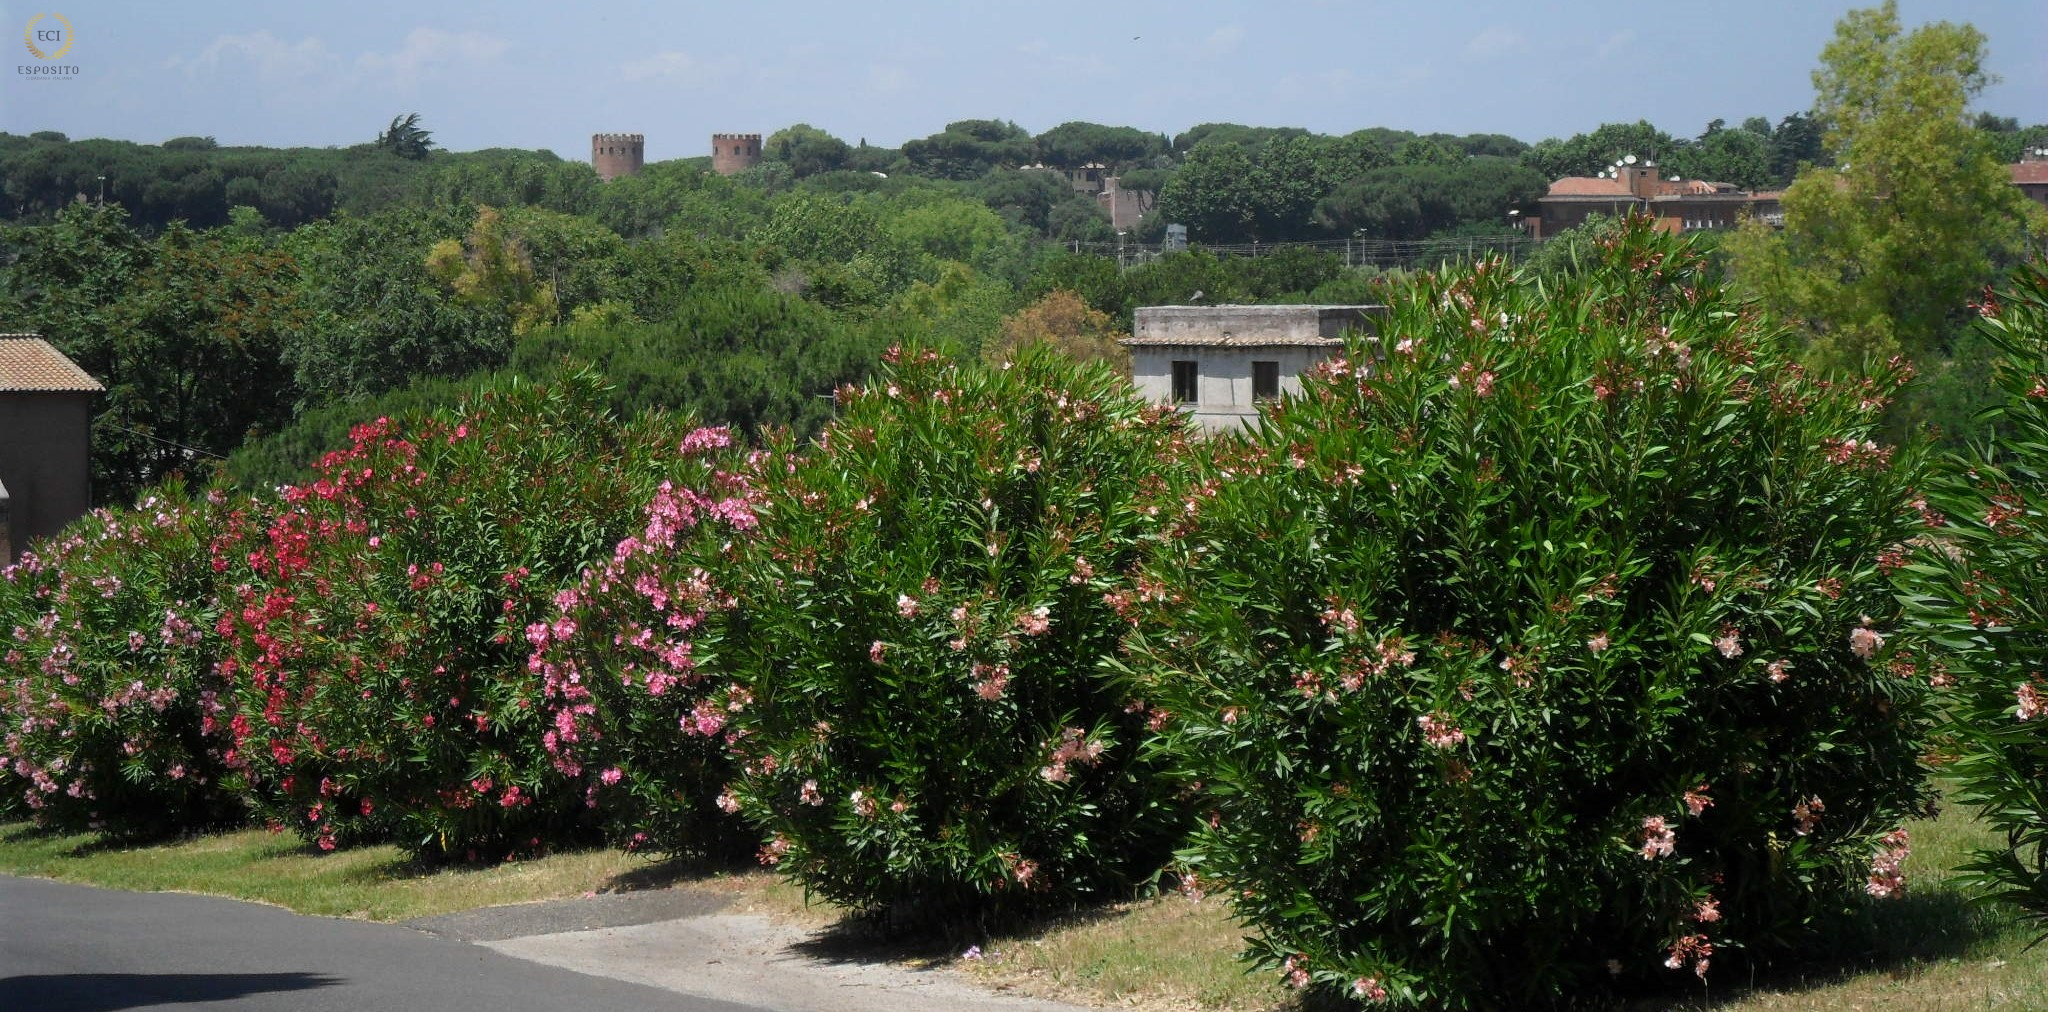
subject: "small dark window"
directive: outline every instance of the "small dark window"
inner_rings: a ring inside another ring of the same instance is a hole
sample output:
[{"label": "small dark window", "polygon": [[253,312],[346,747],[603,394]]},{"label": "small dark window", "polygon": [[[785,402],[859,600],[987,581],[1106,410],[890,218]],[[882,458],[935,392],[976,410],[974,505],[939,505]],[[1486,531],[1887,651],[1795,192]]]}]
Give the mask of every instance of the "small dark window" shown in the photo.
[{"label": "small dark window", "polygon": [[1252,391],[1254,400],[1276,400],[1279,396],[1279,363],[1272,361],[1253,361],[1252,366]]},{"label": "small dark window", "polygon": [[1172,364],[1173,399],[1180,403],[1195,403],[1198,399],[1198,373],[1196,361],[1176,360]]}]

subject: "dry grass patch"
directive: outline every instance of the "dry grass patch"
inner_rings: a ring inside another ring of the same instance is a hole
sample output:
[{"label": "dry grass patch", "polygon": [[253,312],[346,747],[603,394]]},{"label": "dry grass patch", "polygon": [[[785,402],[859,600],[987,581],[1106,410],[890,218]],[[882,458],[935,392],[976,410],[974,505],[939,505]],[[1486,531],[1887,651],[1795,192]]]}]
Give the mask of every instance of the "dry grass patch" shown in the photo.
[{"label": "dry grass patch", "polygon": [[1151,1010],[1199,1009],[1250,1012],[1285,1006],[1290,996],[1270,974],[1247,975],[1236,957],[1243,933],[1230,918],[1227,907],[1216,898],[1196,902],[1177,896],[1165,896],[1068,918],[1031,934],[997,938],[984,946],[980,961],[958,960],[956,966],[986,985],[1062,1001]]}]

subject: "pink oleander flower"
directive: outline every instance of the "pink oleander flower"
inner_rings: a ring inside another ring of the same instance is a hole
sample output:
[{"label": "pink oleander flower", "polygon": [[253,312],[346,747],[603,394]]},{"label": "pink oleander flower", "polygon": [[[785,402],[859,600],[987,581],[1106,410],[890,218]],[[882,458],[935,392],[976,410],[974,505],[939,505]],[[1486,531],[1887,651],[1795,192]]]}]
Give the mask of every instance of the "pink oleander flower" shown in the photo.
[{"label": "pink oleander flower", "polygon": [[1586,646],[1591,653],[1598,654],[1608,649],[1611,644],[1608,632],[1602,631],[1586,641]]},{"label": "pink oleander flower", "polygon": [[722,791],[716,800],[717,806],[727,814],[736,814],[740,808],[739,802],[729,787]]},{"label": "pink oleander flower", "polygon": [[1788,659],[1777,659],[1766,665],[1766,671],[1771,683],[1782,683],[1789,678],[1790,663]]},{"label": "pink oleander flower", "polygon": [[1671,969],[1681,969],[1690,961],[1694,973],[1703,980],[1706,974],[1713,948],[1711,943],[1704,934],[1690,934],[1677,939],[1670,948],[1665,966]]},{"label": "pink oleander flower", "polygon": [[818,806],[823,805],[823,797],[819,790],[816,779],[809,779],[803,784],[800,790],[800,799],[805,805]]},{"label": "pink oleander flower", "polygon": [[1824,804],[1818,796],[1810,796],[1797,801],[1793,807],[1792,814],[1795,821],[1795,834],[1802,836],[1809,835],[1816,826],[1824,810]]},{"label": "pink oleander flower", "polygon": [[899,615],[904,618],[913,618],[919,613],[920,603],[914,598],[906,594],[898,596],[897,607]]},{"label": "pink oleander flower", "polygon": [[856,814],[863,818],[874,818],[878,811],[878,804],[869,792],[858,789],[852,792],[849,799]]},{"label": "pink oleander flower", "polygon": [[883,641],[876,640],[871,643],[868,653],[871,662],[879,665],[883,663],[887,647]]},{"label": "pink oleander flower", "polygon": [[1722,917],[1718,905],[1719,900],[1710,896],[1697,904],[1692,915],[1694,920],[1701,923],[1711,923],[1720,921]]},{"label": "pink oleander flower", "polygon": [[1743,655],[1740,632],[1732,626],[1724,625],[1720,635],[1713,640],[1714,645],[1718,652],[1726,659],[1734,659]]},{"label": "pink oleander flower", "polygon": [[2017,720],[2029,721],[2043,712],[2043,702],[2041,694],[2034,683],[2030,681],[2018,686],[2015,693],[2017,702],[2016,711]]},{"label": "pink oleander flower", "polygon": [[1869,618],[1865,615],[1862,620],[1863,624],[1852,630],[1849,636],[1850,649],[1858,658],[1868,660],[1883,646],[1886,637],[1868,627]]},{"label": "pink oleander flower", "polygon": [[978,697],[986,701],[993,702],[1003,697],[1007,687],[1010,673],[1007,664],[987,665],[977,661],[971,668],[975,681],[973,688]]},{"label": "pink oleander flower", "polygon": [[1700,816],[1706,808],[1711,807],[1714,803],[1708,794],[1709,784],[1703,782],[1695,788],[1684,793],[1683,800],[1690,814],[1695,817]]},{"label": "pink oleander flower", "polygon": [[1281,971],[1283,982],[1287,986],[1296,990],[1306,988],[1309,984],[1311,979],[1307,969],[1307,956],[1297,953],[1286,958]]},{"label": "pink oleander flower", "polygon": [[1451,749],[1463,743],[1466,739],[1466,734],[1461,729],[1450,723],[1448,716],[1439,713],[1419,716],[1417,722],[1428,744],[1439,749]]},{"label": "pink oleander flower", "polygon": [[1351,991],[1355,997],[1374,1003],[1385,1002],[1388,998],[1388,992],[1378,979],[1373,977],[1360,977],[1352,982]]},{"label": "pink oleander flower", "polygon": [[1018,623],[1020,630],[1026,635],[1040,635],[1049,630],[1049,608],[1045,606],[1039,606],[1030,613],[1020,616]]},{"label": "pink oleander flower", "polygon": [[1902,827],[1887,834],[1882,839],[1883,846],[1873,860],[1865,888],[1868,894],[1877,898],[1893,898],[1903,893],[1905,885],[1902,869],[1903,863],[1910,854],[1909,835]]},{"label": "pink oleander flower", "polygon": [[1643,838],[1641,853],[1644,859],[1648,860],[1672,855],[1675,851],[1675,830],[1670,827],[1663,816],[1648,816],[1642,822]]}]

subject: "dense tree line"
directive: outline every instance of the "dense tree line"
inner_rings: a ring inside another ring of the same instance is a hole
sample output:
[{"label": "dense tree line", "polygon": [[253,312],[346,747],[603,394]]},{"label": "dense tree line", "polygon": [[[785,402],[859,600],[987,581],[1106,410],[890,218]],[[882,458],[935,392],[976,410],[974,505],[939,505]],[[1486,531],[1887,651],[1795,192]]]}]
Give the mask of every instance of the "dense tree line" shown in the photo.
[{"label": "dense tree line", "polygon": [[[1064,289],[1123,329],[1138,304],[1187,301],[1366,300],[1370,277],[1331,257],[1295,252],[1240,261],[1201,252],[1202,244],[1364,237],[1404,239],[1499,232],[1557,176],[1593,173],[1628,153],[1656,160],[1673,174],[1769,188],[1846,161],[1850,145],[1826,105],[1779,120],[1715,121],[1689,139],[1638,121],[1530,144],[1499,134],[1422,134],[1376,127],[1333,136],[1295,128],[1203,123],[1174,136],[1077,120],[1034,134],[1005,119],[964,120],[891,149],[798,123],[768,136],[762,165],[727,178],[699,158],[652,163],[639,174],[602,185],[589,165],[537,150],[441,151],[418,115],[397,116],[368,142],[345,148],[226,148],[203,136],[152,144],[0,134],[0,294],[0,323],[47,334],[110,388],[94,432],[96,489],[109,501],[265,436],[262,464],[238,469],[253,481],[278,479],[359,406],[518,365],[537,367],[549,355],[618,362],[714,369],[725,391],[678,379],[670,404],[747,427],[817,424],[817,396],[862,373],[885,329],[977,354],[1025,304]],[[1988,245],[1964,229],[1957,241],[1977,251],[1926,288],[1813,287],[1751,246],[1749,285],[1842,297],[1785,310],[1826,344],[1883,346],[1897,319],[1915,355],[1957,356],[1961,293],[1987,282],[2016,249],[2009,234]],[[1118,241],[1102,205],[1055,170],[1096,166],[1159,198],[1134,238],[1155,241],[1170,220],[1188,225],[1196,251],[1122,263],[1081,250]],[[1950,142],[2002,161],[2048,141],[2048,127],[1954,112]],[[1958,386],[1932,415],[1965,418],[1975,400]],[[800,319],[800,326],[738,324],[722,337],[704,321]],[[1953,386],[1981,369],[1936,369]],[[1794,257],[1841,256],[1792,242]],[[1858,160],[1862,172],[1905,155]]]}]

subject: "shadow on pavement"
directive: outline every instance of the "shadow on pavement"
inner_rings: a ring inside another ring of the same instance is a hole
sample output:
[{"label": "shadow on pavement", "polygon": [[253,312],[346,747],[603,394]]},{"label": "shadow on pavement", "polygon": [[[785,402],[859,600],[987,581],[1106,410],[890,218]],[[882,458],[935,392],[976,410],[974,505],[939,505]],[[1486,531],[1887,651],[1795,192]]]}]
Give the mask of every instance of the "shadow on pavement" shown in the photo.
[{"label": "shadow on pavement", "polygon": [[0,978],[0,1009],[46,1012],[105,1012],[158,1005],[226,1001],[253,994],[317,989],[344,983],[341,979],[319,974],[298,972],[242,974],[70,974],[24,975]]}]

